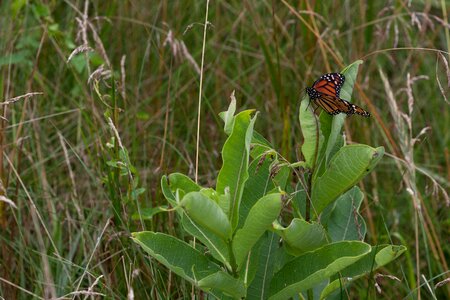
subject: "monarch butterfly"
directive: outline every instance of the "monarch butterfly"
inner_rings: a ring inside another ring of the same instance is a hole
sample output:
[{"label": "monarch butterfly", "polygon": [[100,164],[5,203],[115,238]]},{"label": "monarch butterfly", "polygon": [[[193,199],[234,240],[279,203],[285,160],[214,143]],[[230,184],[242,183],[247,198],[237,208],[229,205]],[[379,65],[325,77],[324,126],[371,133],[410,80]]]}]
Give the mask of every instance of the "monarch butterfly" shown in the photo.
[{"label": "monarch butterfly", "polygon": [[371,114],[360,107],[345,100],[339,97],[341,87],[343,86],[345,79],[345,75],[338,73],[329,73],[323,75],[317,80],[314,83],[311,87],[306,88],[306,91],[312,101],[313,101],[330,115],[335,115],[341,113],[346,113],[347,115],[358,114],[365,117],[369,117]]}]

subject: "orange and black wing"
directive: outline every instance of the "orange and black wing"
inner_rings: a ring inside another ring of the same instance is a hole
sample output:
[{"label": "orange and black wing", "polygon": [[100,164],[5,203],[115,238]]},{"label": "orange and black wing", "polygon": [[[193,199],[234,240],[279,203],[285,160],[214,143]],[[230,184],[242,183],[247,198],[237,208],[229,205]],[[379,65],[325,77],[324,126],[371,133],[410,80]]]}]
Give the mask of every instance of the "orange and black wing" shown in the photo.
[{"label": "orange and black wing", "polygon": [[312,100],[329,114],[334,115],[341,113],[344,113],[348,115],[357,114],[368,118],[371,115],[366,111],[358,106],[340,98],[340,91],[345,81],[345,76],[339,73],[330,73],[322,75],[311,87],[306,89],[307,92],[311,100]]},{"label": "orange and black wing", "polygon": [[334,115],[338,114],[342,112],[348,114],[351,110],[351,106],[350,106],[341,99],[337,97],[324,94],[321,94],[321,96],[313,100],[318,105],[328,113],[332,115]]},{"label": "orange and black wing", "polygon": [[339,97],[340,91],[345,81],[345,76],[339,73],[330,73],[322,75],[313,85],[312,88],[318,92],[324,95],[332,96],[340,98]]},{"label": "orange and black wing", "polygon": [[341,99],[338,99],[345,103],[345,105],[349,107],[349,113],[346,114],[356,114],[360,115],[364,117],[370,117],[370,113],[366,111],[360,107],[345,100]]}]

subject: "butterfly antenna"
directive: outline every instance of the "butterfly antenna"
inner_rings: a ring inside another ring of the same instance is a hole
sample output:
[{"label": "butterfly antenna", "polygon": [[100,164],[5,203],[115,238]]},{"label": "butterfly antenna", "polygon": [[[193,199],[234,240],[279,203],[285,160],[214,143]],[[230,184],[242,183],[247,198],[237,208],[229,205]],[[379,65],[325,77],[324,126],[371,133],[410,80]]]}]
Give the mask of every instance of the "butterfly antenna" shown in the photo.
[{"label": "butterfly antenna", "polygon": [[[306,90],[303,89],[300,95],[300,100],[301,102],[304,97],[306,93]],[[305,112],[308,108],[310,104],[309,102],[308,105],[306,109],[305,108]]]},{"label": "butterfly antenna", "polygon": [[[305,110],[306,111],[309,107],[311,103],[311,99],[309,96],[309,100],[308,105]],[[302,98],[305,96],[306,92],[306,90],[304,90],[303,93],[303,97]]]},{"label": "butterfly antenna", "polygon": [[307,111],[311,103],[311,99],[309,99],[308,105],[306,109],[304,110]]}]

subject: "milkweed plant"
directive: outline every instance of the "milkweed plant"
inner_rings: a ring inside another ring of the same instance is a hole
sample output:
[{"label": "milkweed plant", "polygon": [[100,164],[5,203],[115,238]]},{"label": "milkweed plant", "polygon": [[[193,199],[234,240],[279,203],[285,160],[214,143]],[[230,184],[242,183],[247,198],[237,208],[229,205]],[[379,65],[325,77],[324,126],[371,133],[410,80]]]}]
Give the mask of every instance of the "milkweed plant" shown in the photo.
[{"label": "milkweed plant", "polygon": [[[356,184],[372,171],[384,155],[384,147],[375,148],[362,144],[346,145],[342,130],[346,115],[342,114],[331,116],[323,112],[317,117],[309,103],[309,98],[306,94],[300,105],[299,119],[304,140],[301,150],[304,160],[292,163],[287,161],[253,128],[258,115],[254,110],[246,110],[236,114],[236,101],[233,96],[228,110],[219,114],[224,122],[224,130],[228,137],[222,149],[222,166],[218,174],[215,187],[202,187],[185,175],[177,172],[161,178],[162,193],[175,212],[184,231],[194,238],[187,241],[161,232],[142,231],[133,233],[133,240],[140,245],[145,252],[179,276],[206,292],[211,299],[287,299],[291,297],[309,299],[338,299],[345,289],[359,278],[371,273],[397,258],[407,249],[403,246],[385,244],[373,246],[365,243],[366,225],[359,211],[364,195]],[[340,92],[344,99],[350,99],[360,60],[341,71],[347,79]],[[166,211],[165,207],[158,207],[155,211]]]}]

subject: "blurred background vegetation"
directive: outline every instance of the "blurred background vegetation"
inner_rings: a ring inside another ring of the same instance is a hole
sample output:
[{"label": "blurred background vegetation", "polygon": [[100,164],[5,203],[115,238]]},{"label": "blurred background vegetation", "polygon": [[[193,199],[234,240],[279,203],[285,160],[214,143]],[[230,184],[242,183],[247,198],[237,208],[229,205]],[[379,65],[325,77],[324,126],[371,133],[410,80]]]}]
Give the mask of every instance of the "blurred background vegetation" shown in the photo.
[{"label": "blurred background vegetation", "polygon": [[[173,214],[158,214],[151,220],[136,221],[133,217],[139,202],[143,209],[165,204],[160,192],[160,177],[177,170],[194,178],[198,103],[206,1],[168,1],[2,0],[0,4],[0,87],[2,103],[0,171],[0,296],[7,299],[100,297],[138,299],[174,299],[203,295],[156,263],[148,259],[130,240],[130,232],[148,229],[183,236]],[[228,107],[230,94],[235,90],[239,109],[254,108],[261,111],[256,128],[290,161],[296,162],[302,141],[298,121],[298,107],[305,88],[323,73],[339,71],[357,59],[363,59],[352,101],[370,111],[372,118],[349,117],[345,126],[347,141],[385,147],[388,155],[360,187],[366,194],[362,211],[368,225],[367,241],[373,244],[393,243],[407,245],[408,253],[376,274],[358,281],[349,292],[350,298],[415,299],[443,299],[450,296],[450,226],[448,190],[450,179],[449,130],[450,71],[448,67],[450,43],[450,4],[447,0],[319,1],[244,0],[238,1],[210,0],[205,43],[199,153],[199,184],[212,186],[221,164],[220,149],[226,137],[218,113]]]}]

